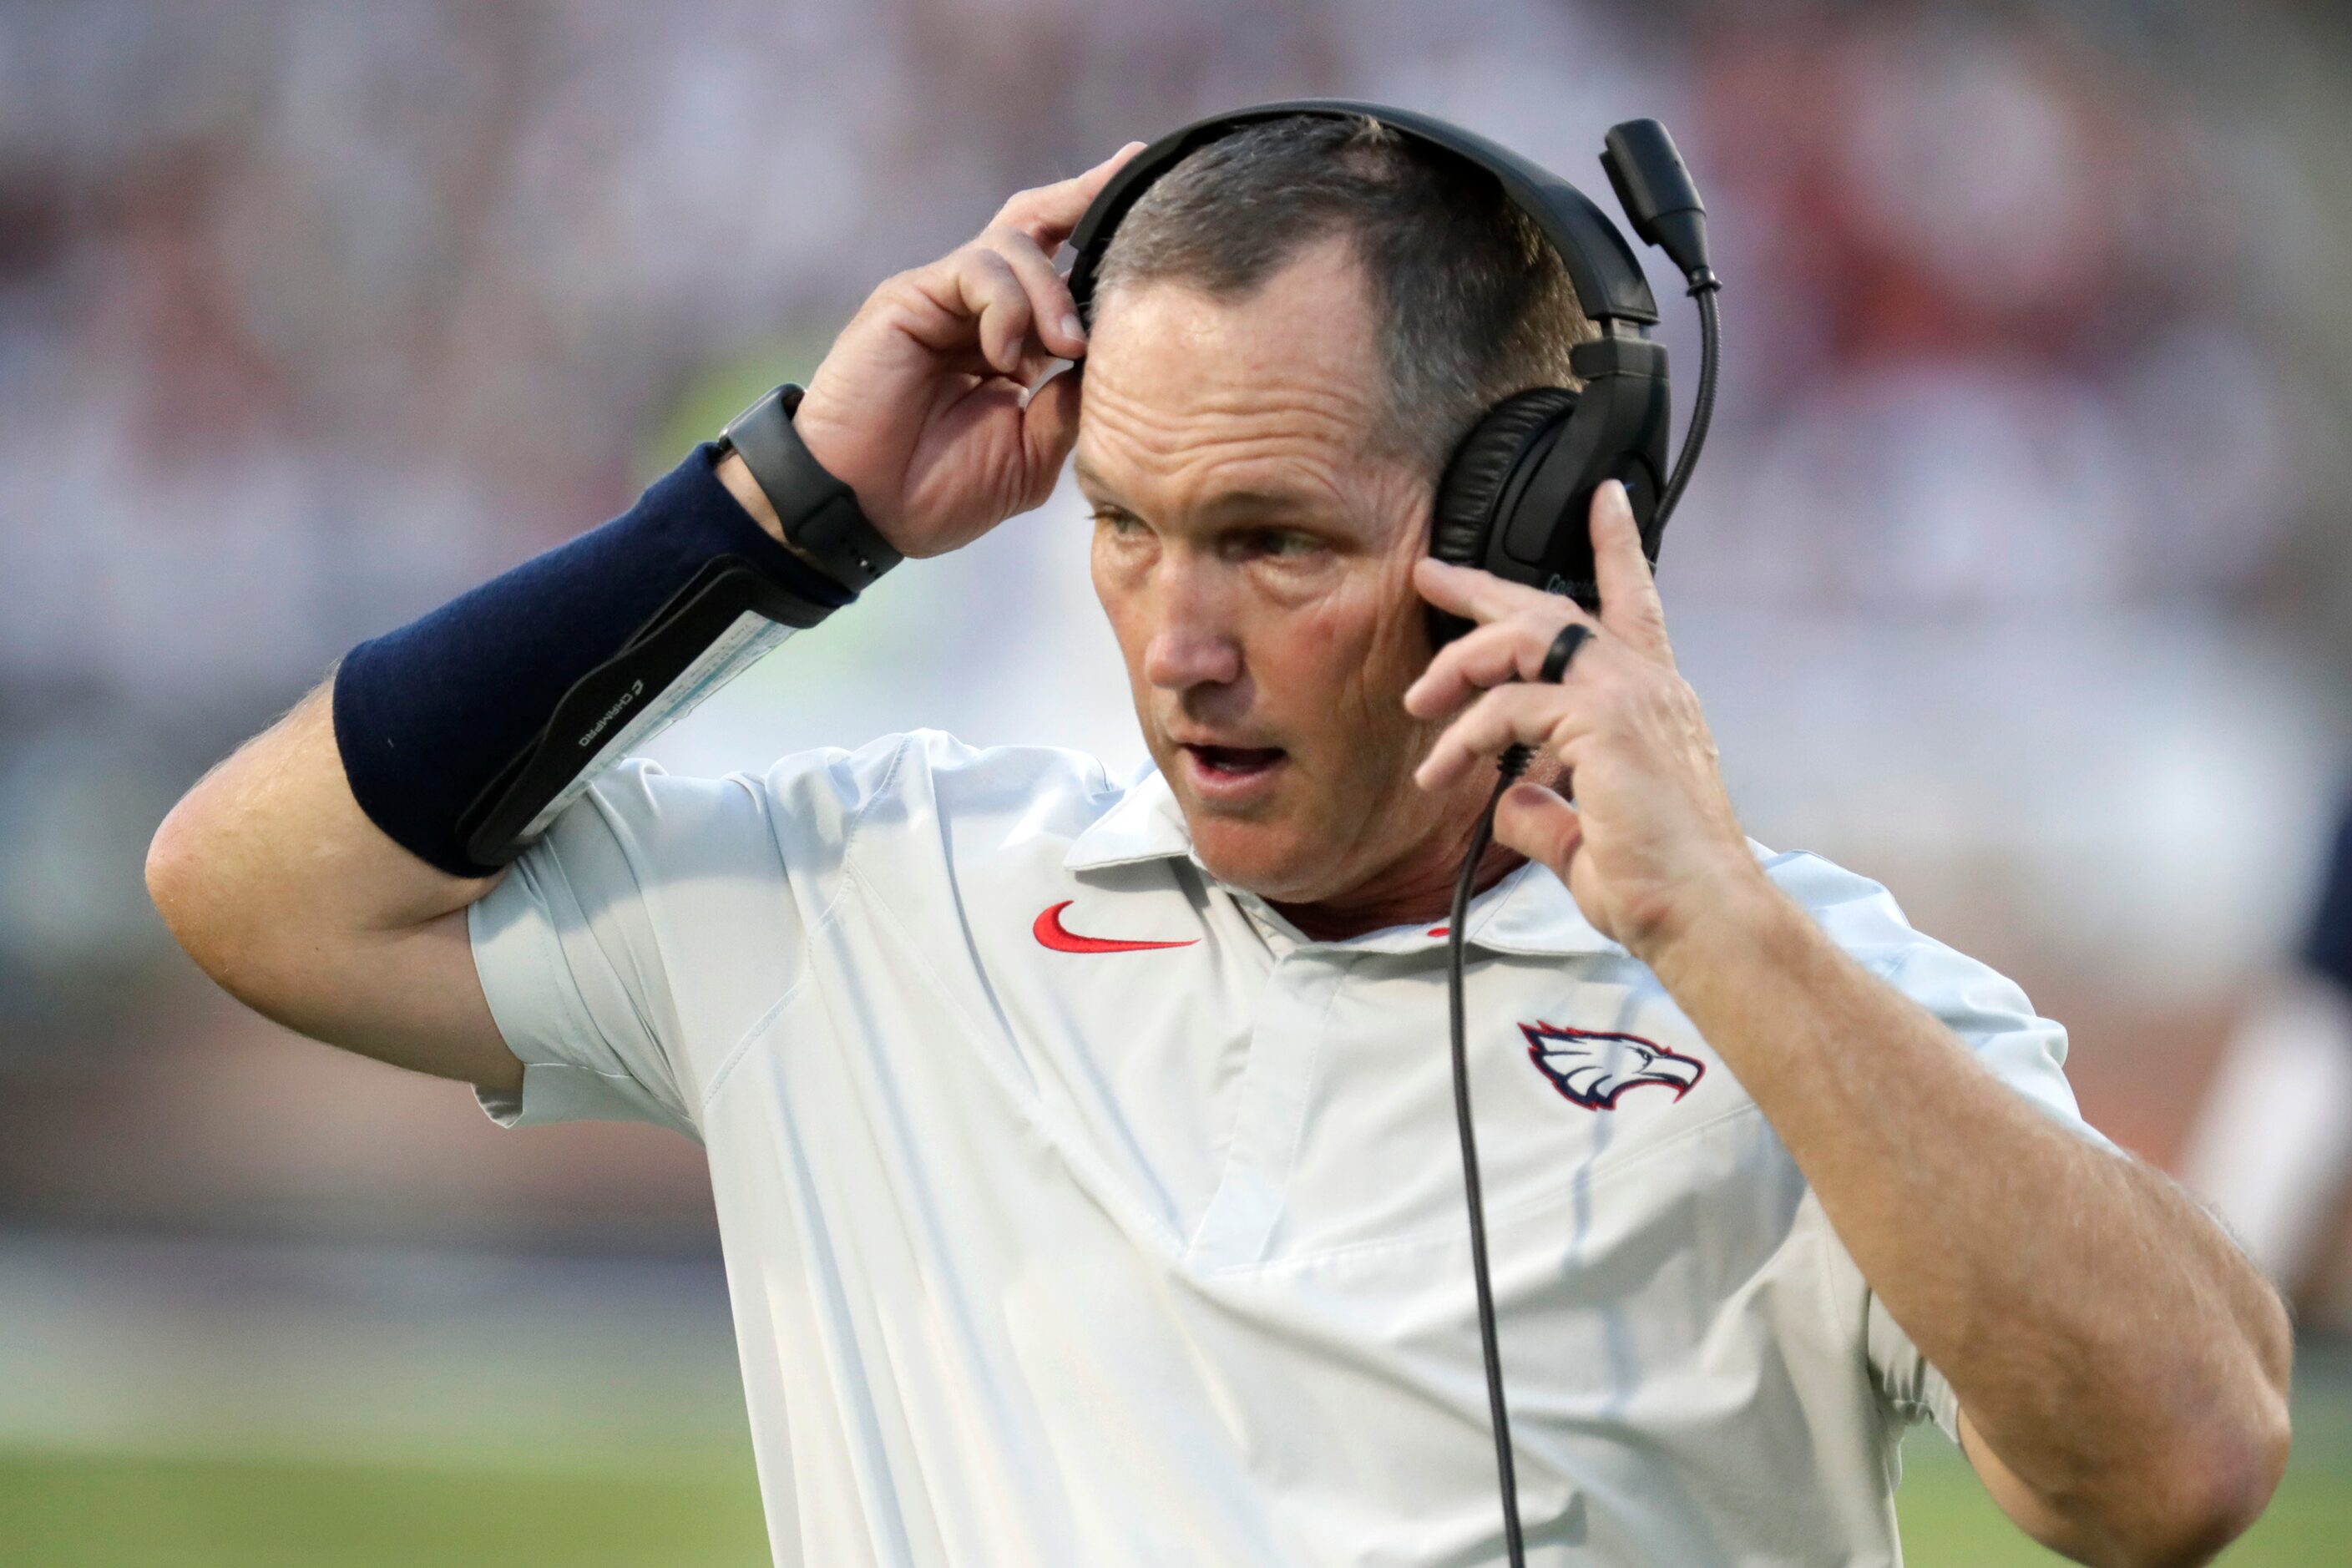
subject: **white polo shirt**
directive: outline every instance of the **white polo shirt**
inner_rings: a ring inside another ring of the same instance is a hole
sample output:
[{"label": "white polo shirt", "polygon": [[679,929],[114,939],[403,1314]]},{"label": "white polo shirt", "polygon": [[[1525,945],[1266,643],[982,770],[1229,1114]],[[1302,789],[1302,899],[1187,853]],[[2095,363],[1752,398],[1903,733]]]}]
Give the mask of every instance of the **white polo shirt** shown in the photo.
[{"label": "white polo shirt", "polygon": [[[1118,788],[1091,758],[1048,749],[974,750],[929,731],[783,761],[763,778],[683,779],[635,762],[603,778],[471,912],[474,950],[493,1015],[527,1070],[520,1103],[485,1102],[502,1122],[639,1117],[700,1138],[709,1160],[769,1528],[778,1564],[1272,1567],[1495,1563],[1503,1556],[1448,1070],[1444,939],[1418,924],[1339,942],[1309,942],[1258,900],[1206,877],[1163,780]],[[1470,1053],[1500,1331],[1532,1564],[1893,1563],[1899,1430],[1952,1400],[1870,1293],[1770,1126],[1643,965],[1594,931],[1551,873],[1529,865],[1478,898],[1471,911]],[[2001,976],[1912,931],[1883,889],[1809,855],[1766,856],[1769,874],[1850,952],[1941,1017],[1993,1071],[2057,1120],[2082,1127],[2062,1069],[2065,1037]]]}]

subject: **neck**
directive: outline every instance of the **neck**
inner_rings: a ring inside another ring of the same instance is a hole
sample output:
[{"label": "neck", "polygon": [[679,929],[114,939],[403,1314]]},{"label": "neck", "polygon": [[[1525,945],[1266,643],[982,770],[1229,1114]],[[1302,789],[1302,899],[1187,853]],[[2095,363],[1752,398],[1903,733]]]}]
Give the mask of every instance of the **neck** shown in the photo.
[{"label": "neck", "polygon": [[[1313,903],[1273,905],[1279,912],[1312,942],[1340,941],[1396,925],[1444,922],[1449,917],[1459,859],[1433,865],[1422,874],[1355,894]],[[1481,859],[1474,888],[1483,893],[1522,863],[1526,858],[1502,845],[1490,845]]]},{"label": "neck", "polygon": [[[1323,900],[1297,903],[1268,901],[1310,941],[1339,941],[1393,926],[1420,923],[1435,924],[1449,919],[1454,888],[1478,818],[1467,818],[1458,832],[1436,839],[1422,852],[1349,891]],[[1476,892],[1486,891],[1524,862],[1526,857],[1504,845],[1490,842],[1481,858],[1473,886]],[[1559,770],[1544,757],[1530,771],[1530,781],[1558,788]]]}]

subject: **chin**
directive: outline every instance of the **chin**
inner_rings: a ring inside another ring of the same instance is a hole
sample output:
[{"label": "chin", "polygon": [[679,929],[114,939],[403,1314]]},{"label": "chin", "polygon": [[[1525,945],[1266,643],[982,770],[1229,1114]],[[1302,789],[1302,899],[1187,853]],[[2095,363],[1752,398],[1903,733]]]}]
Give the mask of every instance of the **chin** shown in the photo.
[{"label": "chin", "polygon": [[1188,806],[1186,814],[1196,854],[1204,868],[1219,881],[1279,902],[1310,902],[1330,891],[1331,857],[1307,843],[1293,826],[1278,820],[1240,819]]}]

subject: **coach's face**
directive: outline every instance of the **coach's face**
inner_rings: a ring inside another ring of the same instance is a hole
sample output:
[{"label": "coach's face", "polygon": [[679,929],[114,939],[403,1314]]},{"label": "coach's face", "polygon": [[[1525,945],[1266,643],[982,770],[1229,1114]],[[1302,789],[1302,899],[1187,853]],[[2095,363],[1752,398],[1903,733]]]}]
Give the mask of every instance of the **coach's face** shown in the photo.
[{"label": "coach's face", "polygon": [[1176,282],[1136,285],[1104,299],[1087,355],[1076,474],[1096,514],[1092,576],[1122,650],[1143,735],[1186,816],[1202,862],[1221,879],[1277,900],[1309,904],[1363,892],[1460,839],[1477,803],[1419,791],[1410,775],[1434,732],[1404,713],[1401,698],[1431,653],[1410,569],[1424,548],[1433,476],[1377,439],[1386,408],[1369,283],[1343,241],[1311,247],[1247,298],[1219,300]]}]

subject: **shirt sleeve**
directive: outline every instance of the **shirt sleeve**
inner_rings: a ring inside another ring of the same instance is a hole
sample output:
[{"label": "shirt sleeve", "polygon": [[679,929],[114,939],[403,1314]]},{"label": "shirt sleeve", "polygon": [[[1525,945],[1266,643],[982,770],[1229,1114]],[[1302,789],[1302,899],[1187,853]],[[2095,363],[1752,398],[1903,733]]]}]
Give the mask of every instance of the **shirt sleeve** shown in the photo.
[{"label": "shirt sleeve", "polygon": [[787,759],[764,777],[675,778],[652,763],[633,759],[599,779],[468,912],[473,955],[494,1020],[525,1069],[519,1095],[477,1090],[485,1110],[505,1126],[580,1120],[638,1120],[698,1136],[703,1088],[733,1047],[802,982],[807,971],[806,927],[836,878],[848,826],[895,749],[896,737],[874,756],[831,752]]},{"label": "shirt sleeve", "polygon": [[[2036,1014],[2021,988],[1998,971],[1914,930],[1885,889],[1813,855],[1778,856],[1767,864],[1776,882],[1799,900],[1843,949],[1942,1022],[1993,1076],[2069,1133],[2110,1152],[2116,1147],[2084,1119],[2064,1071],[2068,1038],[2063,1026]],[[1931,1419],[1957,1442],[1958,1401],[1947,1380],[1926,1361],[1874,1292],[1867,1300],[1866,1352],[1875,1384],[1891,1416],[1906,1425]]]},{"label": "shirt sleeve", "polygon": [[467,914],[476,967],[494,1020],[525,1070],[520,1093],[477,1089],[478,1099],[493,1120],[510,1127],[577,1120],[643,1120],[696,1135],[666,1037],[671,1034],[670,990],[644,908],[645,882],[625,847],[647,825],[648,814],[630,810],[674,795],[666,779],[616,772],[563,814]]},{"label": "shirt sleeve", "polygon": [[1895,1422],[1906,1426],[1931,1421],[1956,1445],[1959,1442],[1958,1398],[1948,1381],[1927,1363],[1874,1292],[1867,1300],[1866,1348],[1874,1382],[1884,1407]]}]

